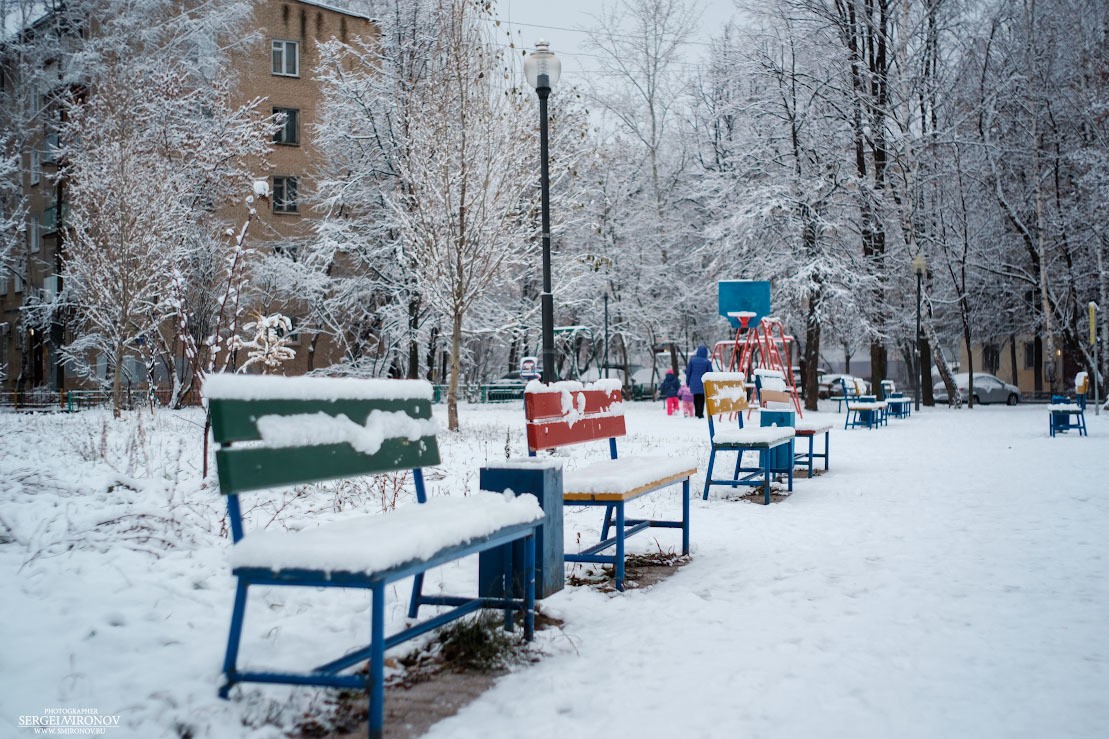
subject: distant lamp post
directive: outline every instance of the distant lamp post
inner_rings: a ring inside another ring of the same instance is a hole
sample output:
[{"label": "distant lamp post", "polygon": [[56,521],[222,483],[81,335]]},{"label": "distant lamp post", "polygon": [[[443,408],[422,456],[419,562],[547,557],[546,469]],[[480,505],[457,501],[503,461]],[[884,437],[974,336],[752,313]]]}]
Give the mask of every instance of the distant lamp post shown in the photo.
[{"label": "distant lamp post", "polygon": [[557,381],[553,334],[553,303],[551,273],[548,151],[548,118],[547,101],[551,90],[560,78],[561,63],[549,48],[549,44],[541,38],[536,44],[536,49],[524,59],[524,72],[528,82],[536,91],[539,99],[540,127],[541,230],[542,244],[542,286],[541,301],[543,382]]},{"label": "distant lamp post", "polygon": [[927,272],[927,264],[923,254],[919,253],[912,259],[912,270],[916,277],[917,294],[916,299],[916,338],[914,355],[916,360],[915,405],[915,410],[920,411],[923,378],[922,356],[921,347],[922,342],[921,325],[921,286],[923,278]]},{"label": "distant lamp post", "polygon": [[603,295],[604,305],[604,339],[603,362],[603,374],[605,379],[609,378],[608,369],[609,326],[609,313],[608,311],[609,297],[607,290]]}]

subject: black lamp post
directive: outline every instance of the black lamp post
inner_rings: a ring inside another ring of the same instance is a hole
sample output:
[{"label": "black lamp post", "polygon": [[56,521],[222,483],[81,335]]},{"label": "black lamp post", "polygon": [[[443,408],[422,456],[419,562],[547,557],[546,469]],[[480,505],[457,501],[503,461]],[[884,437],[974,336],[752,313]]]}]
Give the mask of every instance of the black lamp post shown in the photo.
[{"label": "black lamp post", "polygon": [[609,316],[608,311],[609,295],[607,291],[603,294],[604,304],[604,346],[603,357],[604,379],[609,378],[608,369],[609,326]]},{"label": "black lamp post", "polygon": [[922,357],[921,346],[922,342],[921,327],[921,287],[922,279],[927,271],[926,259],[919,253],[912,259],[912,269],[916,277],[917,290],[916,307],[916,338],[914,355],[916,360],[915,403],[915,410],[920,411],[923,377]]},{"label": "black lamp post", "polygon": [[536,44],[536,50],[525,58],[524,71],[529,84],[535,89],[539,98],[540,130],[541,227],[542,235],[542,271],[541,316],[543,381],[549,383],[557,380],[553,334],[553,303],[551,273],[548,152],[548,122],[547,101],[551,90],[560,77],[561,63],[550,50],[547,41],[540,39]]}]

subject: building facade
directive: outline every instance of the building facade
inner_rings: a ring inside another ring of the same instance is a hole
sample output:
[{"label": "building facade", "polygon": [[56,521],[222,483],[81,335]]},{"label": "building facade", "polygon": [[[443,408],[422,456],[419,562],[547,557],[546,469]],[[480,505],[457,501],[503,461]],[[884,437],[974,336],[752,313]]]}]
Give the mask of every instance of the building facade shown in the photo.
[{"label": "building facade", "polygon": [[[278,116],[282,127],[274,134],[268,170],[259,169],[258,176],[268,178],[270,198],[259,206],[248,237],[251,246],[264,251],[294,254],[296,244],[311,237],[314,214],[306,204],[319,154],[312,137],[323,95],[313,73],[319,62],[318,44],[333,39],[374,38],[379,30],[368,16],[308,0],[267,0],[255,4],[251,25],[260,39],[229,59],[238,81],[236,105],[255,99],[263,99],[264,111]],[[51,298],[60,288],[66,208],[65,183],[57,181],[56,135],[50,132],[61,111],[52,107],[47,91],[22,90],[36,108],[21,120],[30,122],[21,161],[22,192],[27,208],[24,243],[18,245],[0,276],[0,391],[47,394],[88,385],[66,375],[57,350],[70,338],[62,325],[44,331],[28,327],[23,315],[37,297]],[[303,373],[311,365],[307,344],[295,330],[290,342],[298,354],[286,367],[287,373]],[[146,372],[138,358],[127,358],[124,371],[137,384],[145,384]],[[9,62],[3,78],[5,86],[19,86],[23,77]],[[245,208],[238,212],[218,212],[214,216],[240,225],[246,216]],[[297,305],[265,306],[285,313],[298,325]],[[315,366],[329,361],[327,340],[312,345],[321,354]],[[26,30],[33,33],[41,21]]]}]

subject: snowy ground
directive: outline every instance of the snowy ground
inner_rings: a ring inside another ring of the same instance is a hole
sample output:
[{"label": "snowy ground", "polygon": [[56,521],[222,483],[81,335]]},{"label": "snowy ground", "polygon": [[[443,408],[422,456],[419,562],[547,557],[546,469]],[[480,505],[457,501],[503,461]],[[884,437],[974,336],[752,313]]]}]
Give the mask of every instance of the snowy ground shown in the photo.
[{"label": "snowy ground", "polygon": [[[880,430],[832,431],[832,471],[816,479],[798,479],[792,497],[767,507],[727,498],[722,488],[692,506],[693,561],[667,580],[643,590],[612,595],[587,587],[568,588],[542,604],[566,626],[541,632],[542,661],[508,675],[476,702],[432,729],[431,737],[1103,737],[1109,732],[1109,416],[1088,414],[1090,437],[1048,437],[1044,406],[925,410]],[[88,708],[120,720],[111,737],[274,737],[327,700],[326,691],[246,685],[227,703],[215,698],[233,591],[220,498],[200,480],[200,415],[168,412],[116,421],[89,411],[78,415],[0,415],[0,561],[4,647],[0,652],[0,737],[30,735],[18,720],[54,709]],[[364,641],[369,621],[367,596],[283,588],[261,593],[248,606],[244,653],[246,665],[281,667],[319,663]],[[480,463],[524,454],[522,410],[514,406],[463,406],[463,434],[443,436],[444,465],[429,481],[432,495],[474,491]],[[308,510],[322,520],[390,506],[403,480],[385,478],[304,495],[259,496],[252,518],[271,529],[300,521]],[[707,461],[705,422],[666,416],[656,404],[627,404],[629,435],[622,454],[687,454]],[[567,548],[596,536],[598,512],[567,509]],[[631,539],[632,551],[673,550],[681,545],[678,531],[654,531]],[[468,562],[443,570],[433,581],[455,591],[473,578]],[[647,496],[652,512],[669,516],[680,502],[677,492]],[[404,615],[396,601],[389,608],[396,625]]]}]

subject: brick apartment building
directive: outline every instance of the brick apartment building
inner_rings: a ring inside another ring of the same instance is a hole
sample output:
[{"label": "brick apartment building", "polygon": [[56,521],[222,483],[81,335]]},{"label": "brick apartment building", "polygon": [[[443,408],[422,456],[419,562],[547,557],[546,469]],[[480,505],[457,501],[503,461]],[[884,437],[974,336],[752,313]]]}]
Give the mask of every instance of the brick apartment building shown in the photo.
[{"label": "brick apartment building", "polygon": [[[304,194],[312,189],[311,177],[318,154],[311,137],[322,95],[312,73],[318,62],[317,43],[336,38],[341,40],[378,35],[377,27],[369,17],[310,0],[265,0],[254,5],[252,25],[262,36],[247,52],[235,54],[230,61],[237,73],[239,102],[261,97],[274,113],[285,113],[285,126],[275,135],[269,175],[271,199],[259,212],[250,230],[251,246],[274,249],[310,235],[312,214],[303,205]],[[0,392],[39,390],[48,393],[82,386],[75,378],[67,378],[57,359],[57,348],[67,339],[59,329],[51,334],[23,327],[19,313],[29,291],[42,290],[48,297],[59,289],[61,225],[67,208],[50,178],[55,166],[52,137],[42,134],[33,139],[22,157],[23,189],[30,209],[26,230],[27,247],[19,262],[31,285],[10,273],[0,273]],[[307,370],[307,353],[300,350],[286,371],[297,373]],[[127,370],[140,384],[146,373],[135,359]],[[221,216],[241,223],[243,214],[222,212]],[[37,100],[42,96],[36,89],[31,95]],[[18,73],[6,78],[19,80]],[[296,320],[295,305],[291,317]]]}]

